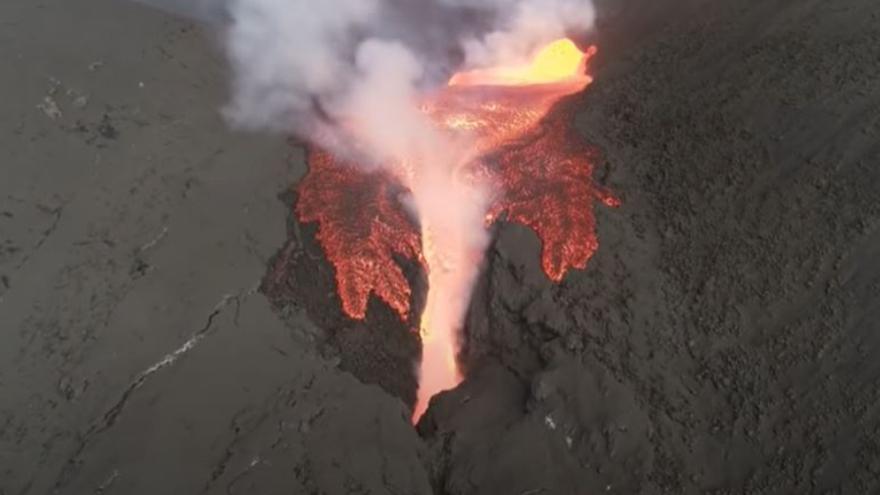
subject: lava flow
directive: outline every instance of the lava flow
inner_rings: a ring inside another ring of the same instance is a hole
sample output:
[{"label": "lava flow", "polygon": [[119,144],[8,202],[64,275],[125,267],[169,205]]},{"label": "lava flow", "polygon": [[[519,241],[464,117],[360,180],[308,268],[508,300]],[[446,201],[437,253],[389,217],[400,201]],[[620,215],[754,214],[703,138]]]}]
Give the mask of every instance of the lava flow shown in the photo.
[{"label": "lava flow", "polygon": [[423,157],[396,157],[395,163],[381,169],[360,167],[315,146],[309,150],[309,172],[299,186],[298,216],[302,222],[318,222],[318,239],[333,267],[344,312],[352,318],[365,318],[369,294],[374,294],[396,311],[405,322],[409,317],[411,289],[394,255],[419,261],[428,275],[428,293],[420,321],[422,345],[418,398],[413,419],[419,419],[433,394],[455,387],[461,380],[456,358],[462,321],[483,254],[483,243],[474,237],[473,230],[482,231],[500,217],[531,227],[542,240],[542,267],[550,279],[559,282],[570,268],[583,268],[598,246],[592,202],[597,199],[609,206],[617,206],[617,199],[592,181],[592,152],[572,130],[572,116],[559,101],[584,89],[592,82],[585,69],[595,47],[583,52],[565,38],[545,46],[528,64],[456,73],[444,87],[424,97],[419,107],[440,133],[461,148],[441,165],[422,166]]}]

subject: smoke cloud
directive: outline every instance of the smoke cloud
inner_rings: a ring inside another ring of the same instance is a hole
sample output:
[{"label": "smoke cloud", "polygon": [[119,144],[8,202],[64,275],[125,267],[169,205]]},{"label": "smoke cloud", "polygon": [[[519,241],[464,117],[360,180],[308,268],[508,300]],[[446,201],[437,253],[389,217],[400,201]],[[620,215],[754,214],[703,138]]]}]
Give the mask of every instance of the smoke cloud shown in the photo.
[{"label": "smoke cloud", "polygon": [[[351,136],[339,136],[339,123],[352,118],[366,122],[384,113],[363,115],[345,104],[359,101],[351,96],[356,92],[363,94],[367,86],[381,91],[380,82],[387,82],[390,87],[409,88],[398,94],[382,95],[403,105],[413,94],[444,83],[454,70],[523,62],[537,47],[572,32],[584,33],[593,26],[595,12],[591,0],[328,0],[321,2],[310,0],[134,0],[222,27],[233,76],[231,99],[224,112],[231,124],[240,128],[293,133],[305,139],[342,147]],[[363,56],[379,58],[385,73],[380,77],[372,73],[379,69],[364,66]],[[380,117],[383,125],[388,125],[389,118]]]},{"label": "smoke cloud", "polygon": [[[340,134],[340,124],[349,121],[385,128],[382,138],[400,141],[424,131],[429,126],[415,125],[411,118],[396,122],[393,117],[406,117],[405,107],[412,108],[415,94],[445,82],[453,69],[522,62],[539,46],[573,31],[585,31],[593,25],[594,11],[590,0],[428,0],[417,2],[405,0],[337,0],[318,2],[307,0],[228,0],[227,47],[233,71],[232,99],[225,112],[232,124],[246,128],[289,132],[330,147],[344,147],[353,137]],[[384,143],[360,143],[375,149]],[[377,161],[387,154],[380,149]]]}]

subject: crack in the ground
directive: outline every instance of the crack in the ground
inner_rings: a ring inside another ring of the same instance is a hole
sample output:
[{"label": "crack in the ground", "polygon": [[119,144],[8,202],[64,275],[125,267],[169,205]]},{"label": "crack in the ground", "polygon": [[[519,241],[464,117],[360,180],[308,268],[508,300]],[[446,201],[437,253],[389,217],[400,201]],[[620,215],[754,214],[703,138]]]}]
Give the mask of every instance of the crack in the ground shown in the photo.
[{"label": "crack in the ground", "polygon": [[203,326],[194,332],[187,341],[171,352],[166,354],[158,361],[136,375],[113,405],[102,415],[100,420],[91,425],[85,433],[81,435],[78,447],[68,459],[61,473],[55,483],[56,490],[67,484],[75,473],[79,465],[80,456],[95,437],[111,428],[116,422],[134,393],[143,386],[152,375],[165,368],[174,364],[183,356],[192,350],[206,337],[212,332],[215,319],[233,302],[236,308],[235,321],[237,319],[242,300],[256,293],[258,287],[254,286],[243,292],[236,294],[224,294],[208,315]]},{"label": "crack in the ground", "polygon": [[164,239],[168,232],[167,226],[163,226],[162,230],[156,236],[146,243],[137,249],[136,252],[138,254],[145,252],[151,249],[157,245],[160,241]]},{"label": "crack in the ground", "polygon": [[258,455],[253,457],[246,467],[241,470],[227,483],[226,488],[226,494],[232,495],[234,488],[235,484],[251,472],[252,470],[263,462],[263,461]]},{"label": "crack in the ground", "polygon": [[106,492],[113,484],[119,476],[119,471],[114,469],[110,475],[97,487],[95,488],[94,492],[96,495],[100,495]]},{"label": "crack in the ground", "polygon": [[[248,418],[248,415],[254,412],[250,407],[245,407],[233,416],[230,426],[232,433],[232,438],[226,446],[222,455],[214,466],[214,467],[200,494],[210,493],[217,481],[227,472],[230,462],[238,451],[240,441],[248,435],[252,433],[262,426],[269,418],[268,412],[264,411],[255,418]],[[249,467],[245,468],[245,473],[256,465],[252,460]],[[236,473],[236,478],[242,476],[242,473]],[[260,459],[258,455],[253,459]]]},{"label": "crack in the ground", "polygon": [[22,267],[30,260],[33,255],[37,253],[52,234],[54,233],[58,226],[62,217],[64,209],[66,205],[62,205],[51,209],[46,209],[46,212],[52,214],[54,218],[51,225],[45,230],[43,232],[40,238],[31,251],[25,255],[15,267],[15,271],[19,270]]},{"label": "crack in the ground", "polygon": [[231,301],[237,301],[239,297],[226,294],[208,316],[205,325],[197,331],[185,342],[179,347],[137,375],[124,392],[120,398],[108,412],[104,414],[102,424],[95,433],[99,433],[114,424],[133,392],[140,388],[150,376],[164,368],[173,364],[182,356],[193,349],[208,334],[212,328],[214,320]]}]

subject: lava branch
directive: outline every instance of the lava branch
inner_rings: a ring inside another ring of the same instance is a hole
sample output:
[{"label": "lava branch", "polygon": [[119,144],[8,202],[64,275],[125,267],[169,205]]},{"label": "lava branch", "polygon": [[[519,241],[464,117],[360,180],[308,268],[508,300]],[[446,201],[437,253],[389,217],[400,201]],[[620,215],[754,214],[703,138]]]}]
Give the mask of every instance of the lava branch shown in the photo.
[{"label": "lava branch", "polygon": [[436,392],[453,388],[462,380],[456,359],[458,353],[461,322],[466,311],[472,287],[477,275],[486,241],[483,226],[486,211],[485,194],[477,185],[464,180],[457,173],[466,162],[453,163],[445,170],[440,167],[429,167],[412,189],[421,226],[421,243],[428,276],[427,298],[420,322],[420,332],[422,343],[422,357],[419,370],[419,392],[413,418],[418,419],[426,409],[430,398]]},{"label": "lava branch", "polygon": [[[423,347],[419,371],[419,389],[413,420],[418,420],[435,394],[455,387],[462,379],[457,363],[461,325],[487,242],[487,226],[502,216],[534,229],[542,241],[542,267],[550,279],[559,282],[570,268],[584,268],[597,247],[593,201],[616,207],[618,200],[592,182],[592,153],[572,130],[572,116],[557,104],[562,98],[582,91],[593,81],[586,73],[587,62],[597,52],[594,46],[583,52],[566,38],[547,45],[528,64],[455,73],[448,85],[424,97],[419,106],[446,146],[443,152],[398,157],[380,171],[357,166],[314,146],[309,152],[309,172],[300,185],[297,212],[301,221],[319,222],[318,239],[334,269],[344,312],[352,318],[364,319],[369,295],[374,294],[396,311],[405,322],[408,318],[411,289],[392,255],[420,261],[428,275],[428,293],[419,324]],[[405,202],[416,219],[406,216]]]}]

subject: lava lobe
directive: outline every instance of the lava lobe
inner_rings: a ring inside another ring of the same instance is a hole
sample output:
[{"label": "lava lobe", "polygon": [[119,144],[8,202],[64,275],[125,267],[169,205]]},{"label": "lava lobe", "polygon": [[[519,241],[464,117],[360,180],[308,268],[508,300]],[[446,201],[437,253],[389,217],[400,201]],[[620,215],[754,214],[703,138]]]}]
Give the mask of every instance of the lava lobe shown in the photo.
[{"label": "lava lobe", "polygon": [[345,314],[354,319],[363,319],[366,315],[368,299],[372,292],[405,319],[409,311],[411,288],[400,267],[392,258],[395,254],[414,260],[421,260],[419,232],[400,204],[396,193],[402,192],[401,187],[390,174],[380,169],[369,171],[341,160],[321,148],[312,147],[308,153],[309,171],[300,183],[296,212],[301,223],[318,222],[317,239],[334,268],[338,291]]}]

